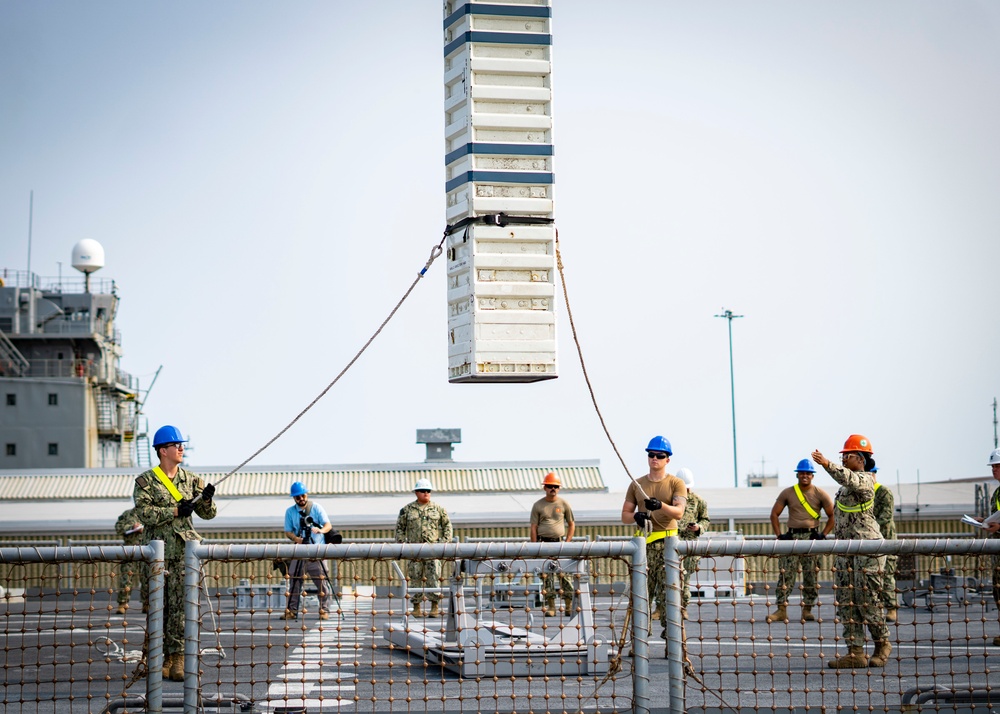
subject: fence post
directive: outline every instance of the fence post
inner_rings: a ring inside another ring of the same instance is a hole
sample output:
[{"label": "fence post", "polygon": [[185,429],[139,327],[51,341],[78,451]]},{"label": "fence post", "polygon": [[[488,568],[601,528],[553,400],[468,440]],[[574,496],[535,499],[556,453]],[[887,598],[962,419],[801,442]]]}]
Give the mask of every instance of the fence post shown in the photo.
[{"label": "fence post", "polygon": [[648,579],[645,538],[635,537],[632,541],[635,546],[631,556],[631,602],[633,622],[632,641],[635,656],[633,662],[634,710],[636,714],[649,714],[650,699],[649,694],[649,652],[648,639],[649,617]]},{"label": "fence post", "polygon": [[678,536],[672,536],[665,539],[664,555],[665,563],[665,590],[667,625],[666,651],[668,663],[668,678],[670,709],[671,714],[681,714],[685,711],[684,672],[683,660],[684,654],[684,630],[681,618],[681,565],[677,550]]},{"label": "fence post", "polygon": [[148,635],[147,706],[148,714],[162,714],[162,678],[164,631],[164,599],[165,587],[164,564],[164,544],[162,540],[151,540],[145,555],[149,566],[148,572],[150,577],[149,590]]},{"label": "fence post", "polygon": [[185,542],[184,572],[184,714],[198,714],[200,631],[200,563],[196,550],[200,544],[197,540]]}]

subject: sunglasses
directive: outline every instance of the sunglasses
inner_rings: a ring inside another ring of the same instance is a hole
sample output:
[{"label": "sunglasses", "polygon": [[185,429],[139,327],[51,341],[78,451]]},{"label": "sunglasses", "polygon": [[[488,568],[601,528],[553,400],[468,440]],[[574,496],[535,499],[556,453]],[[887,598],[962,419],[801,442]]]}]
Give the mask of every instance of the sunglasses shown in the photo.
[{"label": "sunglasses", "polygon": [[659,459],[665,459],[669,457],[666,453],[658,452],[647,452],[648,458]]},{"label": "sunglasses", "polygon": [[417,493],[431,493],[431,491],[427,489],[418,489],[414,491]]},{"label": "sunglasses", "polygon": [[545,489],[557,490],[561,487],[557,485],[545,485]]}]

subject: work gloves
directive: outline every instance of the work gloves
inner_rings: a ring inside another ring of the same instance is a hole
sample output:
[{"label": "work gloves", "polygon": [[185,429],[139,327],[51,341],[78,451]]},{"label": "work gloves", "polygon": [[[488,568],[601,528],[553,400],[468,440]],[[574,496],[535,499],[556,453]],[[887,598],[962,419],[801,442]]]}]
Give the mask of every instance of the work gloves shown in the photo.
[{"label": "work gloves", "polygon": [[826,535],[822,533],[815,531],[811,533],[810,538],[812,540],[826,540]]},{"label": "work gloves", "polygon": [[208,501],[212,499],[214,495],[215,491],[215,486],[209,482],[204,488],[202,492],[202,496],[203,500]]},{"label": "work gloves", "polygon": [[189,517],[194,511],[195,507],[193,502],[189,499],[184,499],[177,503],[178,518],[184,518]]},{"label": "work gloves", "polygon": [[793,536],[791,532],[786,532],[777,536],[777,540],[793,540]]},{"label": "work gloves", "polygon": [[[634,519],[637,526],[644,528],[647,521],[651,522],[651,518],[649,514],[645,512],[639,511],[634,514]],[[652,499],[646,499],[649,500],[654,500]]]},{"label": "work gloves", "polygon": [[644,500],[644,504],[648,512],[656,511],[661,509],[663,505],[659,499],[653,498],[648,498]]}]

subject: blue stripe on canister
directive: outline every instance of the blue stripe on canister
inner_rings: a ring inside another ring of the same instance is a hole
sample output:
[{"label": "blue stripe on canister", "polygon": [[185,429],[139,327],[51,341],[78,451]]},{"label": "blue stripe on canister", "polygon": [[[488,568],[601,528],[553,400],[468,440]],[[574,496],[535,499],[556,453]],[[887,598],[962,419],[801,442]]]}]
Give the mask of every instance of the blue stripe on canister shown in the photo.
[{"label": "blue stripe on canister", "polygon": [[551,18],[551,7],[514,6],[476,3],[478,4],[465,4],[446,18],[443,25],[445,30],[466,15],[478,15],[512,17]]},{"label": "blue stripe on canister", "polygon": [[444,56],[446,57],[453,53],[456,49],[467,43],[505,44],[520,45],[552,45],[552,38],[551,34],[473,31],[467,31],[444,47]]},{"label": "blue stripe on canister", "polygon": [[474,143],[467,143],[447,154],[444,160],[447,166],[456,160],[468,154],[527,156],[554,156],[554,148],[552,144],[517,144],[495,143]]},{"label": "blue stripe on canister", "polygon": [[475,182],[509,183],[524,184],[554,184],[554,176],[552,172],[525,172],[503,171],[467,171],[446,182],[446,192],[451,191],[464,183]]}]

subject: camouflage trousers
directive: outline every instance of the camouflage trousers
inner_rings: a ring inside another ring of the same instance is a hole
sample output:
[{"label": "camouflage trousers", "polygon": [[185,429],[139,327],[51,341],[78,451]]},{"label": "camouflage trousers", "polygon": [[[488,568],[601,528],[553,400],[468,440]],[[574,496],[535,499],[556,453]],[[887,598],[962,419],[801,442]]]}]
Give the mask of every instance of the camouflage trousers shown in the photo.
[{"label": "camouflage trousers", "polygon": [[564,574],[549,573],[544,576],[543,583],[543,595],[545,600],[550,600],[556,597],[567,598],[573,598],[575,594],[575,588],[572,579]]},{"label": "camouflage trousers", "polygon": [[992,557],[992,590],[995,603],[1000,611],[1000,554],[994,554]]},{"label": "camouflage trousers", "polygon": [[[409,560],[407,566],[408,588],[436,588],[442,586],[441,577],[441,560]],[[430,592],[426,593],[414,593],[411,597],[411,602],[417,604],[426,599],[433,604],[440,602],[441,596],[439,592]]]},{"label": "camouflage trousers", "polygon": [[686,609],[690,600],[690,582],[691,574],[697,571],[702,556],[685,556],[682,561],[682,571],[681,575],[682,579],[681,602],[681,606]]},{"label": "camouflage trousers", "polygon": [[149,586],[148,569],[144,561],[126,561],[119,564],[117,599],[118,605],[126,605],[130,599],[134,582],[138,578],[140,584],[141,600],[144,606],[148,603],[148,592]]},{"label": "camouflage trousers", "polygon": [[[661,624],[665,630],[667,624],[665,590],[665,539],[646,544],[647,574],[647,589],[651,613],[654,607],[659,610]],[[650,629],[652,626],[652,621],[650,621]]]},{"label": "camouflage trousers", "polygon": [[881,591],[885,566],[885,556],[837,556],[834,560],[837,616],[843,625],[843,636],[848,647],[864,647],[866,641],[865,632],[866,625],[874,641],[887,641],[889,636],[889,630],[886,624]]},{"label": "camouflage trousers", "polygon": [[898,555],[887,555],[885,558],[885,566],[882,583],[882,602],[887,609],[897,609],[896,581],[895,575],[896,575],[898,559]]},{"label": "camouflage trousers", "polygon": [[168,655],[173,654],[182,654],[184,650],[184,562],[182,558],[164,560],[164,564],[166,571],[165,577],[166,589],[164,596],[164,653]]},{"label": "camouflage trousers", "polygon": [[[802,606],[811,606],[816,603],[818,596],[817,578],[819,562],[817,556],[789,555],[779,556],[779,571],[776,596],[776,602],[778,606],[787,605],[790,596],[794,589],[800,570],[802,577]],[[792,540],[811,540],[811,533],[792,533]]]}]

